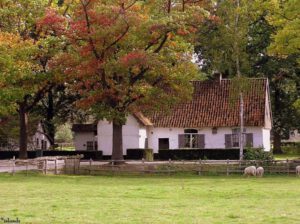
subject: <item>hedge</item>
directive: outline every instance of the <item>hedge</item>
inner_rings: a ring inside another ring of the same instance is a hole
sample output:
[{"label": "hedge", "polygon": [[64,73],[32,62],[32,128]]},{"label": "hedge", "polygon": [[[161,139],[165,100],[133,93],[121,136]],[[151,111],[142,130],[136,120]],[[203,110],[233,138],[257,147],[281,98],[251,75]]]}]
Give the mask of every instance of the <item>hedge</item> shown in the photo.
[{"label": "hedge", "polygon": [[[85,151],[81,150],[75,151],[52,150],[48,150],[42,151],[38,150],[36,151],[28,151],[28,158],[35,158],[41,156],[69,156],[82,154],[85,157],[82,159],[86,159],[101,160],[102,158],[102,151]],[[16,159],[17,158],[19,157],[19,152],[17,151],[0,151],[0,159],[11,159],[14,155]]]},{"label": "hedge", "polygon": [[[177,160],[193,160],[204,159],[223,160],[228,159],[232,160],[236,160],[239,159],[239,149],[170,149],[168,150],[159,150],[158,154],[154,153],[154,159],[157,160],[170,160],[168,159]],[[143,158],[144,153],[144,149],[127,149],[127,154],[126,159],[128,159],[139,160]]]},{"label": "hedge", "polygon": [[127,152],[125,158],[129,160],[141,160],[143,158],[147,160],[148,161],[153,161],[153,149],[127,149]]},{"label": "hedge", "polygon": [[175,149],[173,150],[159,150],[159,159],[162,160],[166,160],[170,159],[175,160],[196,160],[201,159],[220,160],[224,160],[226,159],[235,160],[239,159],[239,149]]}]

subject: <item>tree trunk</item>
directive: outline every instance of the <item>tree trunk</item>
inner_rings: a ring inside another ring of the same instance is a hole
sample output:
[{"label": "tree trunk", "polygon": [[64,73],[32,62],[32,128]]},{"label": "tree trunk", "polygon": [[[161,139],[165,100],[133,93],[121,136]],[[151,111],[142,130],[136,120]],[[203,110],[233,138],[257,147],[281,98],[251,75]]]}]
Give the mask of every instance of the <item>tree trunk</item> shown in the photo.
[{"label": "tree trunk", "polygon": [[281,137],[280,133],[278,133],[275,129],[274,133],[273,138],[274,136],[273,145],[274,143],[273,148],[273,153],[278,154],[282,154],[283,152],[281,148]]},{"label": "tree trunk", "polygon": [[55,142],[55,127],[53,123],[54,113],[53,96],[52,90],[51,89],[48,93],[48,105],[47,109],[46,126],[46,131],[49,138],[50,143],[52,147],[54,146]]},{"label": "tree trunk", "polygon": [[280,154],[284,153],[283,152],[281,148],[281,137],[280,130],[282,130],[282,121],[281,108],[280,95],[279,86],[278,88],[279,83],[275,83],[274,94],[274,99],[273,97],[274,103],[274,107],[273,112],[274,110],[274,116],[278,117],[277,118],[275,123],[274,124],[275,127],[273,129],[273,153]]},{"label": "tree trunk", "polygon": [[20,126],[19,147],[20,147],[19,152],[19,158],[23,159],[27,159],[28,155],[27,154],[28,134],[28,115],[26,109],[26,105],[25,103],[21,103],[20,105],[19,103],[19,120]]},{"label": "tree trunk", "polygon": [[120,162],[124,160],[123,153],[122,133],[122,129],[123,125],[118,123],[119,122],[113,122],[113,140],[112,138],[113,143],[112,156],[112,160],[118,161]]}]

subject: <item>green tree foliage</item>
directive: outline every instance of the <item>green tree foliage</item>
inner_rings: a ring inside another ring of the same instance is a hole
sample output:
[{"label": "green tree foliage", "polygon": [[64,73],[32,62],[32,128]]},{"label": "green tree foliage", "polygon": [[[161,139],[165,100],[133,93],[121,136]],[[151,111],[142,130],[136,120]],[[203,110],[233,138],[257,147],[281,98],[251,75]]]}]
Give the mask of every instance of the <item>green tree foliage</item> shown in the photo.
[{"label": "green tree foliage", "polygon": [[88,117],[87,111],[82,110],[76,106],[76,102],[81,98],[80,94],[78,92],[74,92],[65,82],[64,84],[60,84],[55,86],[48,91],[43,99],[39,103],[34,110],[33,113],[41,117],[41,122],[43,123],[44,129],[47,135],[51,145],[53,148],[55,145],[55,140],[56,140],[55,136],[59,126],[69,122],[84,122]]},{"label": "green tree foliage", "polygon": [[246,75],[249,73],[249,57],[247,53],[248,33],[249,25],[257,15],[256,9],[257,1],[251,1],[251,2],[244,0],[239,1],[239,5],[237,5],[237,1],[233,0],[227,1],[215,1],[210,8],[212,20],[206,21],[205,25],[199,29],[198,38],[199,44],[195,47],[198,54],[198,61],[201,65],[203,71],[209,74],[216,72],[232,77],[236,75],[238,70],[236,62],[238,57],[240,70],[241,74]]},{"label": "green tree foliage", "polygon": [[[2,114],[5,114],[17,112],[19,114],[20,142],[20,157],[27,158],[28,124],[28,115],[43,97],[60,79],[55,73],[49,70],[48,62],[55,54],[63,49],[63,42],[59,39],[55,33],[49,33],[40,29],[39,22],[40,18],[44,15],[46,9],[54,8],[56,4],[51,1],[37,0],[3,0],[0,4],[0,47],[1,51],[0,60],[0,84],[1,88],[0,93],[1,106],[0,109]],[[54,27],[57,22],[52,20]]]},{"label": "green tree foliage", "polygon": [[269,14],[266,9],[251,25],[249,29],[249,35],[251,38],[248,44],[247,50],[250,57],[251,70],[249,75],[256,77],[264,76],[269,78],[270,83],[272,103],[273,122],[274,152],[281,152],[281,139],[290,137],[289,136],[290,131],[300,128],[300,119],[299,114],[296,109],[296,102],[300,95],[300,83],[299,68],[297,62],[297,54],[292,54],[284,57],[268,54],[269,45],[274,44],[272,39],[278,28],[269,23]]},{"label": "green tree foliage", "polygon": [[[295,54],[300,55],[300,17],[299,15],[300,1],[296,0],[291,0],[283,1],[275,0],[277,1],[272,1],[270,5],[271,9],[271,14],[268,18],[269,23],[275,27],[276,27],[276,32],[272,36],[273,41],[269,47],[269,53],[272,55],[277,55],[282,57],[286,57]],[[298,62],[300,63],[299,57]]]},{"label": "green tree foliage", "polygon": [[67,123],[66,124],[58,126],[57,129],[57,131],[55,137],[57,142],[65,143],[69,143],[72,142],[73,138],[72,132],[71,129],[71,125]]},{"label": "green tree foliage", "polygon": [[[281,31],[289,21],[283,18],[275,24],[277,24],[281,21],[281,27],[269,22],[274,14],[272,6],[272,1],[257,1],[251,2],[242,0],[239,12],[241,20],[240,24],[238,37],[239,37],[238,43],[240,47],[241,63],[241,74],[252,77],[268,77],[270,82],[272,103],[273,121],[274,147],[275,151],[280,151],[281,139],[287,137],[290,131],[299,127],[299,116],[294,108],[298,106],[295,100],[299,99],[299,70],[297,64],[297,54],[293,53],[288,55],[278,57],[278,54],[268,54],[278,43],[272,41]],[[233,17],[237,12],[233,10],[234,6],[234,1],[219,1],[212,9],[215,14],[218,22],[207,22],[205,28],[200,30],[198,39],[204,43],[200,43],[198,48],[196,48],[199,53],[199,60],[202,64],[202,70],[210,74],[214,71],[218,71],[227,76],[234,76],[236,67],[233,56],[235,34],[232,31]],[[288,6],[292,9],[294,9],[289,2]],[[278,12],[276,17],[278,20]],[[282,20],[286,21],[283,24]]]}]

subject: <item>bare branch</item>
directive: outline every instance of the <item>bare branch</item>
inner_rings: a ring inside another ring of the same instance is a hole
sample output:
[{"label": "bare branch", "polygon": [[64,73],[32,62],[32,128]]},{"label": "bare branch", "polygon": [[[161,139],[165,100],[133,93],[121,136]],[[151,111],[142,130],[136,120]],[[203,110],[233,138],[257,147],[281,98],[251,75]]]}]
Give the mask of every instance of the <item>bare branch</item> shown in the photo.
[{"label": "bare branch", "polygon": [[126,22],[127,25],[123,33],[119,35],[119,37],[108,46],[106,47],[104,51],[106,51],[115,45],[120,41],[121,41],[124,36],[128,33],[129,29],[130,28],[128,23]]},{"label": "bare branch", "polygon": [[124,10],[127,10],[133,6],[137,3],[137,0],[134,0],[133,2],[126,7],[124,7]]}]

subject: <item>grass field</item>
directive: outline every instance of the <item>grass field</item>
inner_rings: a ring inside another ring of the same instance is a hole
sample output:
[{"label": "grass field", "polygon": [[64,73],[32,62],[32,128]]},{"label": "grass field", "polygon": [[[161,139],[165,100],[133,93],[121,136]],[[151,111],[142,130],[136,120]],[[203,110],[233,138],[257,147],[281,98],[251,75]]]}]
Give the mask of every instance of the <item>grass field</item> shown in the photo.
[{"label": "grass field", "polygon": [[0,217],[13,219],[17,218],[23,223],[65,223],[72,224],[81,223],[85,224],[92,223],[192,223],[210,224],[239,223],[247,224],[254,223],[281,224],[286,223],[293,224],[300,223],[300,178],[283,176],[271,176],[263,178],[221,177],[175,176],[66,176],[44,176],[37,174],[33,174],[28,177],[22,174],[11,176],[7,174],[0,174]]},{"label": "grass field", "polygon": [[274,159],[279,160],[285,159],[283,160],[290,159],[288,160],[300,159],[300,155],[298,154],[274,154]]}]

